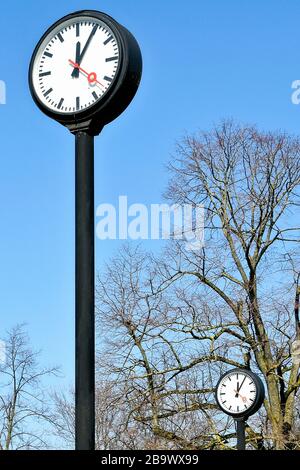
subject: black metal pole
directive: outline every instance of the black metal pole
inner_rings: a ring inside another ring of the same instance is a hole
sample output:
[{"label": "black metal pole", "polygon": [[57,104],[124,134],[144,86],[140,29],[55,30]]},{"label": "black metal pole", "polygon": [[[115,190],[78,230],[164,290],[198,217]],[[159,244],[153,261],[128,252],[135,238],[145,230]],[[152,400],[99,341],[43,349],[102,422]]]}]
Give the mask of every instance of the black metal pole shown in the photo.
[{"label": "black metal pole", "polygon": [[237,419],[236,422],[237,440],[237,450],[245,450],[245,420],[243,419]]},{"label": "black metal pole", "polygon": [[94,277],[94,137],[84,132],[77,132],[76,137],[76,169],[75,184],[76,238],[75,242],[76,250],[76,270],[75,319],[75,358],[75,446],[76,450],[93,450],[95,446],[95,341],[94,286],[95,282]]}]

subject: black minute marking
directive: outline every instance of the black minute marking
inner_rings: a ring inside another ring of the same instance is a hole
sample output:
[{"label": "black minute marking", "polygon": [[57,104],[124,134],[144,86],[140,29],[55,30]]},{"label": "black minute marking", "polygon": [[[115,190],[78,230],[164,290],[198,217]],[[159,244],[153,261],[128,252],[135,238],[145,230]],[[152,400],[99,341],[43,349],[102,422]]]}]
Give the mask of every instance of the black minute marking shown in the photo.
[{"label": "black minute marking", "polygon": [[62,44],[64,41],[64,39],[61,33],[58,33],[57,36],[59,39]]},{"label": "black minute marking", "polygon": [[60,109],[64,101],[64,97],[63,99],[62,97],[57,107],[59,109]]},{"label": "black minute marking", "polygon": [[106,40],[105,40],[103,44],[106,45],[113,39],[113,36],[108,37]]},{"label": "black minute marking", "polygon": [[119,57],[117,56],[113,56],[115,57],[106,58],[106,62],[114,61],[119,59]]},{"label": "black minute marking", "polygon": [[51,88],[49,89],[44,93],[44,97],[46,97],[54,90]]}]

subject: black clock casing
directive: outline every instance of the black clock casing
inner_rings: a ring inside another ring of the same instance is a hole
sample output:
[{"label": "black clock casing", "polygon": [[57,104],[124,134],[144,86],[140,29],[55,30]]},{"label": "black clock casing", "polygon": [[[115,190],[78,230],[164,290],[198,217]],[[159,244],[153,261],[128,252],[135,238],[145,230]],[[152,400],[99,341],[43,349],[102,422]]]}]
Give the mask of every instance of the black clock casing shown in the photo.
[{"label": "black clock casing", "polygon": [[[257,412],[262,405],[265,397],[265,389],[262,381],[258,375],[247,369],[237,368],[228,371],[221,376],[216,386],[215,391],[215,399],[219,407],[223,412],[232,417],[236,419],[246,419],[250,416]],[[218,389],[220,384],[226,376],[236,373],[248,375],[253,381],[255,385],[256,389],[256,396],[254,401],[252,405],[248,409],[243,412],[239,413],[231,413],[223,408],[219,402],[218,395]]]},{"label": "black clock casing", "polygon": [[[104,13],[92,10],[81,10],[65,16],[52,25],[44,34],[38,43],[33,53],[30,64],[29,71],[29,83],[30,91],[34,101],[43,113],[65,126],[73,133],[80,131],[85,131],[93,135],[98,135],[104,126],[115,119],[125,110],[132,100],[136,93],[141,79],[142,69],[142,58],[139,46],[133,35],[123,26],[108,15]],[[113,32],[117,40],[120,53],[120,63],[116,78],[111,87],[103,98],[87,109],[79,111],[73,114],[66,114],[58,113],[48,108],[41,102],[34,89],[32,76],[34,61],[40,46],[44,40],[54,28],[68,20],[77,18],[81,16],[95,18],[100,20],[109,26]]]}]

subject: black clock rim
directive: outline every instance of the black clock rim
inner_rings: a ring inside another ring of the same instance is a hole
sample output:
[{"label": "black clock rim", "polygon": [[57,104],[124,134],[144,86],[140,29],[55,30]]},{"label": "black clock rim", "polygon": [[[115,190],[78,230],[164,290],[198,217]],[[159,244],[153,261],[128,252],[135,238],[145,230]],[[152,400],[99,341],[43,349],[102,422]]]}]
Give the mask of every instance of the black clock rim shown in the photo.
[{"label": "black clock rim", "polygon": [[[30,63],[28,76],[30,92],[34,101],[41,111],[48,116],[64,124],[68,124],[85,121],[93,116],[99,109],[103,107],[103,104],[109,100],[122,80],[122,75],[125,76],[128,63],[128,56],[126,44],[122,32],[123,28],[121,24],[105,13],[94,10],[80,10],[67,15],[58,20],[47,29],[38,42],[33,52]],[[39,98],[35,90],[33,83],[33,69],[35,58],[40,47],[45,38],[51,33],[51,31],[61,24],[71,19],[73,19],[80,16],[82,16],[99,19],[109,26],[115,35],[117,40],[120,53],[118,68],[115,77],[114,82],[101,99],[86,109],[71,113],[59,113],[47,107]]]},{"label": "black clock rim", "polygon": [[[241,368],[234,368],[224,373],[219,379],[216,386],[215,391],[215,399],[217,404],[221,411],[235,419],[239,419],[243,418],[246,419],[253,414],[258,411],[262,404],[264,400],[265,396],[265,389],[262,381],[258,375],[251,371],[247,369]],[[218,397],[218,389],[220,384],[224,378],[229,375],[234,373],[242,373],[247,375],[251,377],[251,378],[255,383],[257,391],[256,397],[253,403],[250,408],[248,408],[245,412],[237,413],[231,413],[223,408],[220,403]]]}]

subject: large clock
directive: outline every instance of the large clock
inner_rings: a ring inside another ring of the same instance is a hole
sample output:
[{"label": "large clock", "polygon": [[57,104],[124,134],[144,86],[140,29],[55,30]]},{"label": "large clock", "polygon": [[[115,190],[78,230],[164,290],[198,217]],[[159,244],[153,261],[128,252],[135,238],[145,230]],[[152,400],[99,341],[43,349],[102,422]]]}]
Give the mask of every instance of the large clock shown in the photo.
[{"label": "large clock", "polygon": [[247,417],[255,413],[261,406],[265,395],[264,386],[258,375],[249,370],[237,368],[229,371],[222,375],[218,382],[215,393],[217,404],[223,412],[236,418]]},{"label": "large clock", "polygon": [[128,105],[136,93],[141,78],[142,64],[141,54],[137,42],[129,31],[106,14],[91,10],[76,12],[66,16],[49,28],[36,46],[31,60],[29,72],[29,81],[31,93],[35,102],[45,114],[65,125],[72,131],[92,129],[95,134],[99,132],[103,126],[121,114]]}]

